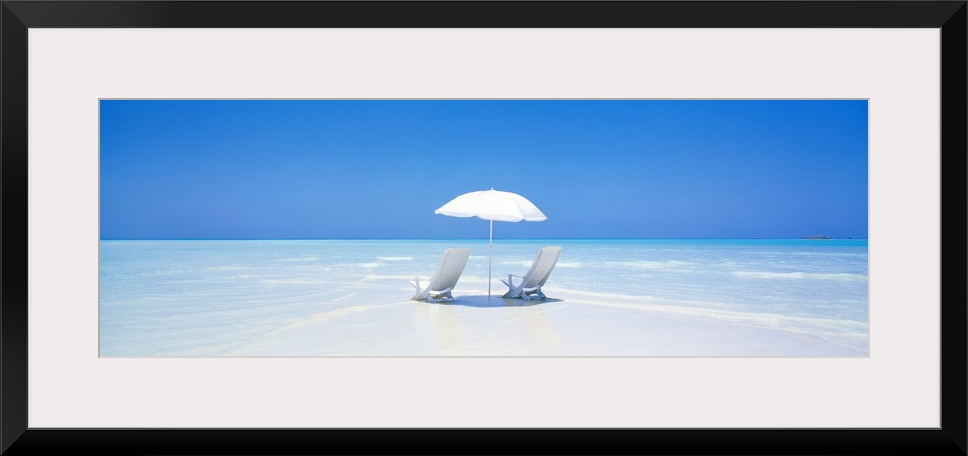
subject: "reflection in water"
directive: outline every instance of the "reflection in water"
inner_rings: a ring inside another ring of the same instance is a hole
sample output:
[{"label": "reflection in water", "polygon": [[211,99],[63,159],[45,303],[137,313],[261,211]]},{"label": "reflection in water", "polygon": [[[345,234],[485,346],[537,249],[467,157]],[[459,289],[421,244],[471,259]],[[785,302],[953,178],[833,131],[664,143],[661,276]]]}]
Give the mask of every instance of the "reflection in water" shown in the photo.
[{"label": "reflection in water", "polygon": [[552,356],[557,354],[560,341],[551,324],[546,312],[553,309],[557,300],[537,301],[530,302],[518,299],[493,298],[488,301],[486,296],[459,296],[455,303],[415,303],[413,324],[416,331],[423,334],[437,350],[430,355],[455,356],[473,356],[491,354],[496,351],[510,354],[525,353],[529,356]]},{"label": "reflection in water", "polygon": [[440,355],[460,355],[459,349],[464,346],[466,341],[465,335],[461,325],[459,316],[453,307],[447,304],[430,306],[429,313],[431,323],[436,336],[438,350]]},{"label": "reflection in water", "polygon": [[431,346],[436,347],[436,352],[427,354],[432,355],[461,355],[457,350],[465,346],[466,338],[458,316],[454,308],[447,304],[441,303],[433,303],[415,302],[413,306],[414,312],[413,324],[416,331],[432,338]]},{"label": "reflection in water", "polygon": [[547,308],[533,307],[525,308],[530,314],[527,319],[529,329],[535,344],[535,351],[543,355],[555,355],[559,344],[559,338],[553,330],[548,320],[546,313]]}]

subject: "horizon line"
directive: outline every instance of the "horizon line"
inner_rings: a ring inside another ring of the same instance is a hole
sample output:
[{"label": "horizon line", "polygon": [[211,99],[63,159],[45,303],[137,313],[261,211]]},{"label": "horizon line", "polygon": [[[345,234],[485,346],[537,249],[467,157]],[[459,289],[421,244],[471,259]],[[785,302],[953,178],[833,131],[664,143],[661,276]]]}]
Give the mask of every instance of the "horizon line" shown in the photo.
[{"label": "horizon line", "polygon": [[[868,237],[834,237],[822,238],[796,237],[538,237],[534,238],[501,238],[500,241],[514,241],[519,240],[523,241],[536,240],[868,240]],[[425,240],[429,241],[448,240],[461,240],[484,241],[488,239],[475,237],[471,238],[458,237],[452,238],[408,238],[402,237],[346,238],[332,237],[328,238],[298,237],[289,238],[285,237],[259,238],[253,237],[224,238],[204,237],[193,238],[189,237],[181,238],[159,237],[139,237],[98,238],[102,241],[131,240],[169,240],[178,241],[201,240],[337,240],[359,241],[380,240]]]}]

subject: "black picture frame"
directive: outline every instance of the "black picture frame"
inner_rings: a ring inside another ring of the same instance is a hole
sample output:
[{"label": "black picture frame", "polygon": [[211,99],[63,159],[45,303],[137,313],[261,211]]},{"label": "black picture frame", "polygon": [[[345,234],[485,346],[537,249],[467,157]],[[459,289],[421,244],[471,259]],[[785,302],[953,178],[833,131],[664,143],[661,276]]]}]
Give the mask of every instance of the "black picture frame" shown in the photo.
[{"label": "black picture frame", "polygon": [[[43,454],[336,454],[751,454],[912,454],[929,455],[966,454],[966,340],[966,182],[966,0],[952,1],[751,1],[441,2],[189,1],[1,1],[0,14],[2,26],[2,62],[0,111],[2,184],[2,295],[0,310],[0,453],[12,455]],[[937,429],[347,429],[39,429],[27,427],[27,210],[27,30],[31,28],[103,27],[250,28],[267,27],[677,27],[830,28],[941,28],[941,202],[942,206],[941,333],[941,427]]]}]

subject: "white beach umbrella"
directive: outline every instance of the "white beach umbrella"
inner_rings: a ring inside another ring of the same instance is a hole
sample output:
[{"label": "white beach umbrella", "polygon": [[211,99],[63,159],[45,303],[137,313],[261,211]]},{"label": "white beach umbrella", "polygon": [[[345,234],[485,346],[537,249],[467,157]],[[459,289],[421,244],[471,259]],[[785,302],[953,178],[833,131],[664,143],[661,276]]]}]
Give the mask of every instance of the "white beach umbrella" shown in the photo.
[{"label": "white beach umbrella", "polygon": [[493,234],[493,221],[518,222],[523,220],[538,222],[548,219],[536,206],[523,196],[514,193],[494,190],[492,187],[490,190],[469,192],[461,195],[435,210],[435,214],[457,217],[476,217],[490,221],[489,241],[488,290],[488,299],[490,299],[491,291],[491,257]]}]

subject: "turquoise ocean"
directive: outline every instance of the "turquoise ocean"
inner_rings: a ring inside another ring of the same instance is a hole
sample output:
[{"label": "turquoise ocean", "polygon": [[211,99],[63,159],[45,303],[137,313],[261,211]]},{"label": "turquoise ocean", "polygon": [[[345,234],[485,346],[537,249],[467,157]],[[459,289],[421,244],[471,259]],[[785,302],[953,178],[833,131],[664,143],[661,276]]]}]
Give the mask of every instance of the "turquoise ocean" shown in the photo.
[{"label": "turquoise ocean", "polygon": [[[491,338],[513,337],[514,325],[534,324],[536,317],[555,338],[544,337],[543,351],[496,350],[482,354],[497,356],[532,355],[568,356],[574,354],[648,356],[656,354],[648,339],[629,336],[621,353],[611,353],[608,343],[597,350],[568,349],[569,328],[581,328],[580,320],[603,319],[583,326],[582,340],[610,337],[609,321],[622,321],[614,330],[635,333],[637,321],[647,322],[650,315],[687,316],[691,321],[714,320],[720,334],[710,344],[722,339],[724,331],[736,342],[752,331],[768,331],[792,346],[795,337],[806,337],[812,347],[808,354],[819,356],[868,356],[868,240],[846,239],[813,240],[631,239],[495,239],[489,249],[488,239],[382,240],[101,240],[99,258],[99,350],[101,356],[231,356],[300,327],[305,333],[294,345],[276,344],[270,356],[352,355],[357,334],[367,335],[368,356],[465,354],[458,339],[447,350],[402,349],[413,339],[416,348],[422,329],[412,323],[414,312],[448,311],[454,324],[473,325],[475,320],[488,323]],[[454,292],[456,303],[438,304],[409,301],[415,290],[408,282],[416,276],[430,277],[446,248],[469,248],[472,254]],[[561,245],[562,254],[543,291],[552,299],[541,304],[498,299],[506,289],[498,279],[526,273],[539,247]],[[741,342],[720,352],[687,348],[660,351],[673,357],[712,353],[724,356],[787,355],[784,351],[747,350]],[[703,342],[700,327],[682,347],[696,347]],[[662,339],[665,346],[676,346],[675,335]]]}]

